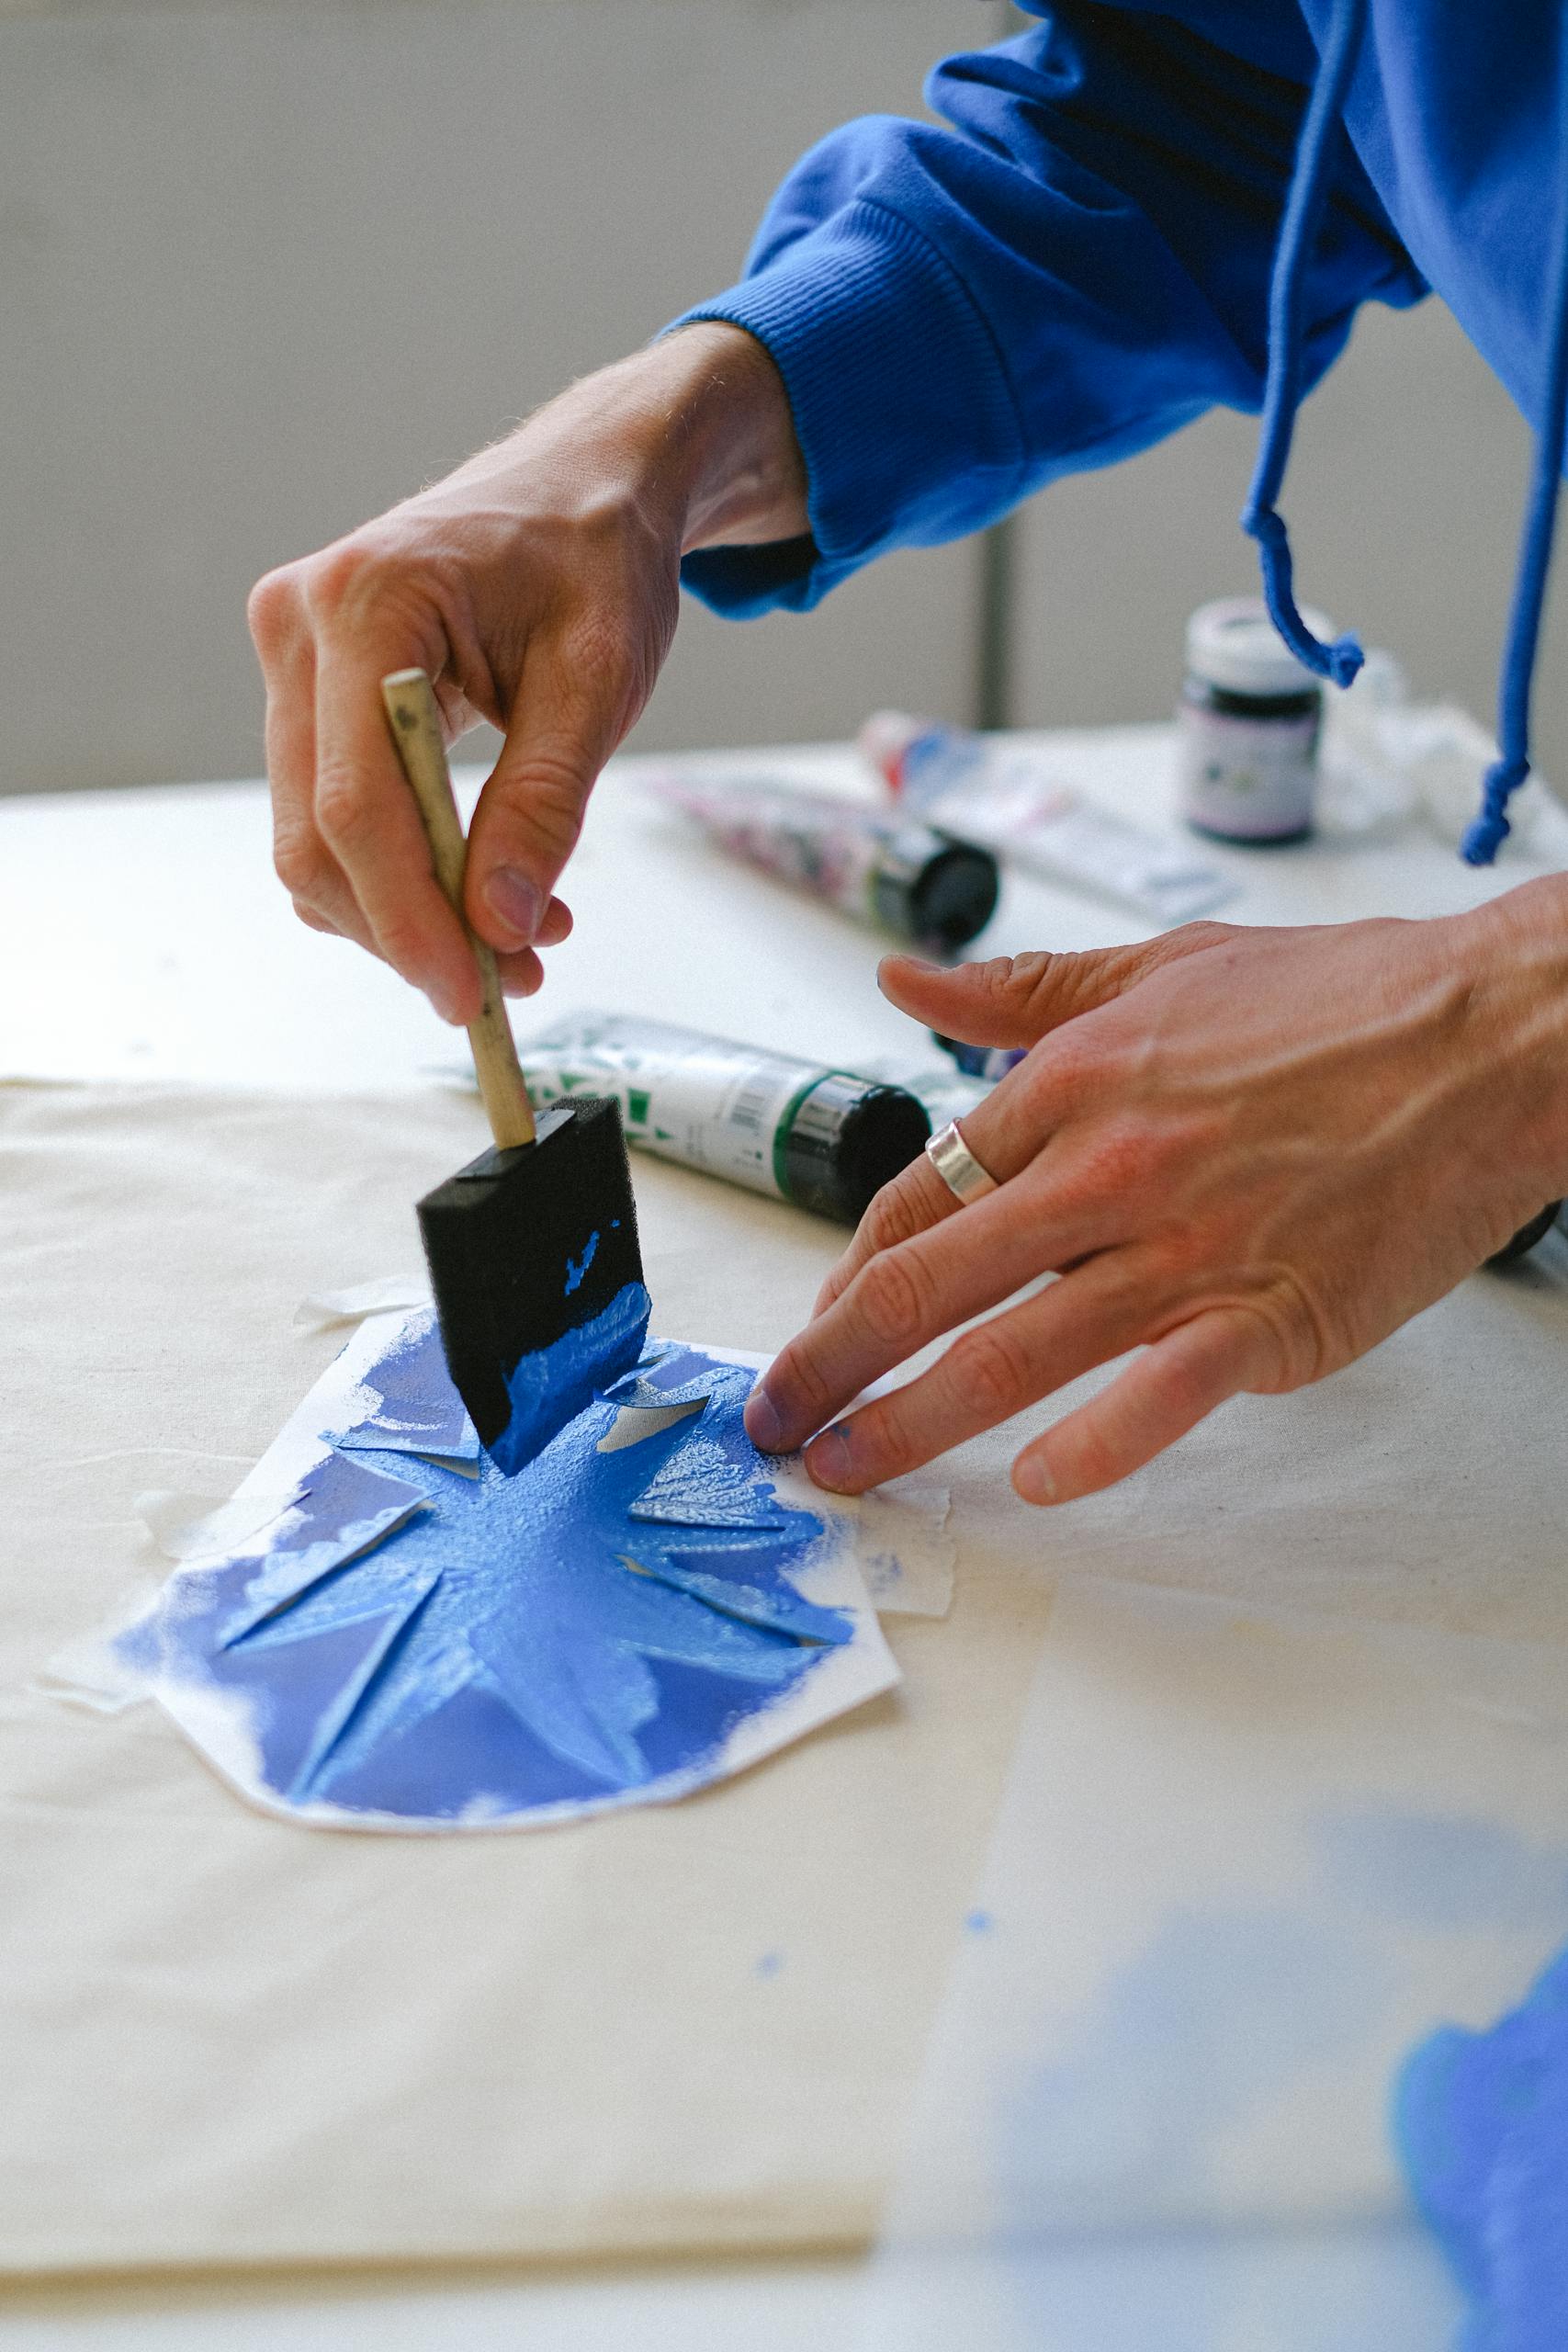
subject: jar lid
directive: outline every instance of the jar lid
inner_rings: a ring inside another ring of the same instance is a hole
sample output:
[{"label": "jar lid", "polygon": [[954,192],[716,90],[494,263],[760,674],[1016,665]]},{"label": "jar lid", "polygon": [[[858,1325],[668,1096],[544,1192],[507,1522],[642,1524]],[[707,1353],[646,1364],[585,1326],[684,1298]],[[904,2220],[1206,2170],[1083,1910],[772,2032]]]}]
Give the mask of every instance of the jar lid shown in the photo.
[{"label": "jar lid", "polygon": [[[1314,674],[1300,662],[1278,634],[1261,598],[1239,597],[1214,601],[1199,607],[1189,619],[1186,639],[1188,668],[1209,684],[1235,692],[1260,695],[1299,693],[1320,684]],[[1326,643],[1335,636],[1332,624],[1320,612],[1304,607],[1301,616],[1314,636]]]}]

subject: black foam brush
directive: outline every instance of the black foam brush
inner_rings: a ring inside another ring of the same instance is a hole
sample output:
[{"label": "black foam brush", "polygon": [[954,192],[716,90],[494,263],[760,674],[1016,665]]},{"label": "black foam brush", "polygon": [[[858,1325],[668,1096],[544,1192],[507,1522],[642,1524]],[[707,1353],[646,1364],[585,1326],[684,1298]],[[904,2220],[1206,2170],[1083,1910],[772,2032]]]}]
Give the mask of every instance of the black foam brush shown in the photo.
[{"label": "black foam brush", "polygon": [[[509,1475],[533,1459],[602,1388],[629,1370],[640,1355],[649,1317],[627,1156],[618,1106],[613,1100],[584,1096],[553,1109],[536,1125],[491,949],[468,933],[485,989],[481,1012],[468,1032],[495,1145],[417,1204],[448,1369],[485,1448]],[[427,674],[412,669],[384,679],[382,694],[398,753],[424,824],[437,879],[464,926],[466,844],[452,789],[437,706]]]}]

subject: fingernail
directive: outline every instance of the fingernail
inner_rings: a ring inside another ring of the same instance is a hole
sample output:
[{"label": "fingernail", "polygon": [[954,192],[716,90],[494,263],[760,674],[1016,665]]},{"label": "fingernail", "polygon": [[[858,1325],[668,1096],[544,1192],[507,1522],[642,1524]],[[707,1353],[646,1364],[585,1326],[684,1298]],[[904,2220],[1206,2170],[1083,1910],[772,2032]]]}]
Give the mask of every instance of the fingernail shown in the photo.
[{"label": "fingernail", "polygon": [[754,1390],[746,1406],[743,1418],[747,1433],[759,1449],[764,1452],[780,1451],[783,1434],[782,1419],[765,1389],[759,1387]]},{"label": "fingernail", "polygon": [[521,944],[531,943],[541,921],[545,904],[542,893],[530,879],[514,867],[504,865],[494,868],[485,886],[484,894],[487,905],[499,920],[518,934]]},{"label": "fingernail", "polygon": [[1014,1476],[1015,1489],[1024,1500],[1032,1504],[1047,1505],[1056,1498],[1056,1487],[1043,1460],[1036,1455],[1030,1454],[1023,1457],[1016,1466]]},{"label": "fingernail", "polygon": [[843,1425],[836,1425],[820,1433],[805,1455],[806,1465],[816,1482],[830,1488],[842,1485],[851,1476],[852,1467],[851,1444]]}]

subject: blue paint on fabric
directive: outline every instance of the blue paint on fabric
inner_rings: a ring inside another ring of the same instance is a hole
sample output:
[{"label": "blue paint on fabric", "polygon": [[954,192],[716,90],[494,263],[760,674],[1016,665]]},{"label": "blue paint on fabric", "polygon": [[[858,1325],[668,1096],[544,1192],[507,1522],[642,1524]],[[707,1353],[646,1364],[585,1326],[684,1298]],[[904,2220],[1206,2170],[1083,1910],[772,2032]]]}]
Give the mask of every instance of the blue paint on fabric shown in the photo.
[{"label": "blue paint on fabric", "polygon": [[965,1915],[964,1926],[966,1932],[973,1935],[988,1935],[996,1925],[993,1913],[982,1908],[975,1908]]},{"label": "blue paint on fabric", "polygon": [[1481,1818],[1428,1815],[1406,1807],[1385,1805],[1325,1809],[1313,1823],[1314,1842],[1330,1898],[1374,1917],[1439,1931],[1502,1929],[1539,1937],[1540,1949],[1550,1949],[1568,1927],[1568,1851],[1532,1844],[1500,1824]]},{"label": "blue paint on fabric", "polygon": [[705,1419],[683,1447],[663,1463],[644,1491],[629,1506],[630,1515],[638,1521],[767,1531],[784,1524],[771,1487],[760,1487],[742,1463],[737,1462],[715,1435],[704,1434]]},{"label": "blue paint on fabric", "polygon": [[1234,2147],[1336,2054],[1355,2049],[1392,1994],[1393,1974],[1382,1952],[1345,1939],[1337,1928],[1286,1906],[1216,1907],[1168,1912],[1141,1951],[1111,1973],[1045,2064],[1021,2069],[1005,2099],[1001,2165],[1010,2227],[1038,2228],[1043,2215],[1058,2229],[1102,2228],[1120,2212],[1161,2210],[1175,2180],[1195,2199],[1224,2183]]},{"label": "blue paint on fabric", "polygon": [[233,1561],[175,1578],[165,1587],[156,1611],[130,1628],[118,1644],[126,1660],[154,1672],[185,1651],[187,1624],[201,1626],[200,1638],[221,1651],[244,1639],[257,1625],[282,1613],[312,1587],[375,1547],[427,1505],[424,1488],[327,1448],[265,1537],[265,1554],[246,1553]]},{"label": "blue paint on fabric", "polygon": [[506,1381],[512,1408],[507,1427],[491,1452],[500,1470],[511,1476],[522,1470],[587,1408],[605,1384],[636,1365],[644,1345],[651,1303],[645,1285],[627,1283],[600,1313],[566,1332],[547,1346],[523,1355]]},{"label": "blue paint on fabric", "polygon": [[1485,2032],[1445,2026],[1422,2044],[1407,2061],[1394,2091],[1394,2134],[1417,2204],[1440,2244],[1472,2310],[1460,2340],[1461,2352],[1560,2352],[1568,2342],[1568,1951],[1541,1973],[1519,2007]]},{"label": "blue paint on fabric", "polygon": [[470,1463],[477,1462],[480,1449],[477,1433],[447,1372],[435,1312],[433,1307],[412,1316],[361,1385],[374,1401],[367,1412],[333,1439],[335,1445],[345,1451],[408,1452]]},{"label": "blue paint on fabric", "polygon": [[[702,1411],[632,1446],[598,1450],[621,1408],[599,1398],[513,1476],[486,1456],[471,1478],[423,1455],[388,1448],[384,1465],[328,1452],[261,1555],[240,1557],[172,1578],[156,1611],[125,1639],[136,1662],[243,1707],[266,1786],[292,1804],[325,1799],[343,1809],[424,1819],[506,1818],[700,1776],[740,1722],[791,1690],[854,1631],[849,1615],[806,1603],[791,1581],[826,1532],[814,1512],[781,1504],[740,1420],[752,1374],[681,1351],[686,1379],[703,1364],[708,1395]],[[634,1518],[633,1509],[653,1486],[686,1497],[680,1525]],[[364,1533],[380,1513],[380,1541]]]},{"label": "blue paint on fabric", "polygon": [[710,1547],[682,1544],[681,1548],[643,1545],[637,1564],[646,1575],[692,1595],[720,1612],[828,1645],[840,1645],[851,1639],[852,1629],[841,1612],[808,1602],[773,1563],[771,1528],[762,1529],[748,1542]]},{"label": "blue paint on fabric", "polygon": [[771,1981],[781,1973],[784,1965],[784,1954],[776,1951],[771,1951],[760,1956],[755,1968],[755,1974],[761,1981]]}]

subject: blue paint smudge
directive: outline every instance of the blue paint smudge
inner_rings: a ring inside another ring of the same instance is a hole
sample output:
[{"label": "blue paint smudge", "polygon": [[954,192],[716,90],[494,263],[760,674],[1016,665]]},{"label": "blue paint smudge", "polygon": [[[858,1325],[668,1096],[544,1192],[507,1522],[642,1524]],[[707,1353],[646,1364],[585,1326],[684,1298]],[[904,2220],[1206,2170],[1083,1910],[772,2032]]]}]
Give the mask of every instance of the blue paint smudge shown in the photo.
[{"label": "blue paint smudge", "polygon": [[[598,1398],[513,1476],[484,1456],[474,1479],[389,1443],[381,1466],[326,1450],[260,1557],[251,1554],[171,1578],[156,1609],[119,1645],[138,1664],[243,1705],[265,1786],[292,1804],[325,1798],[342,1809],[431,1820],[513,1817],[701,1776],[739,1723],[793,1689],[854,1631],[849,1615],[807,1603],[790,1577],[822,1541],[824,1522],[810,1511],[780,1504],[740,1419],[753,1374],[681,1351],[688,1379],[702,1366],[708,1398],[702,1412],[632,1447],[598,1451],[620,1408]],[[687,1498],[680,1526],[633,1517],[633,1508],[660,1484]],[[701,1497],[712,1494],[716,1513],[705,1542]]]},{"label": "blue paint smudge", "polygon": [[1338,1928],[1282,1907],[1169,1913],[1139,1956],[1111,1975],[1067,2045],[1049,2062],[1021,2075],[1008,2101],[1003,2183],[1018,2229],[1111,2227],[1129,2211],[1161,2211],[1176,2180],[1195,2199],[1221,2177],[1237,2131],[1271,2109],[1297,2079],[1316,2071],[1325,2056],[1358,2046],[1393,1989],[1392,1969],[1380,1952],[1348,1942]]},{"label": "blue paint smudge", "polygon": [[987,1935],[992,1931],[996,1924],[994,1915],[987,1910],[976,1908],[970,1911],[965,1916],[964,1925],[965,1931],[974,1935]]},{"label": "blue paint smudge", "polygon": [[761,1981],[771,1981],[780,1973],[784,1965],[784,1954],[777,1951],[771,1951],[761,1955],[756,1964],[754,1973]]},{"label": "blue paint smudge", "polygon": [[565,1285],[565,1295],[570,1296],[583,1281],[595,1255],[600,1237],[596,1229],[590,1236],[580,1259],[573,1260],[569,1253],[566,1261],[567,1276]]},{"label": "blue paint smudge", "polygon": [[604,1381],[635,1366],[643,1347],[651,1302],[642,1283],[627,1283],[595,1317],[566,1332],[546,1348],[524,1354],[507,1380],[512,1412],[506,1429],[492,1449],[494,1462],[505,1475],[518,1474],[592,1402]]},{"label": "blue paint smudge", "polygon": [[1568,2342],[1568,1951],[1541,1973],[1519,2007],[1483,2033],[1445,2026],[1416,2049],[1401,2072],[1394,2094],[1394,2134],[1416,2199],[1472,2308],[1461,2339],[1462,2352],[1560,2352]]},{"label": "blue paint smudge", "polygon": [[1364,1810],[1339,1808],[1318,1815],[1312,1826],[1331,1896],[1371,1916],[1444,1931],[1493,1927],[1540,1934],[1543,1945],[1568,1931],[1568,1853],[1530,1845],[1502,1826],[1479,1818],[1428,1815],[1390,1805]]}]

